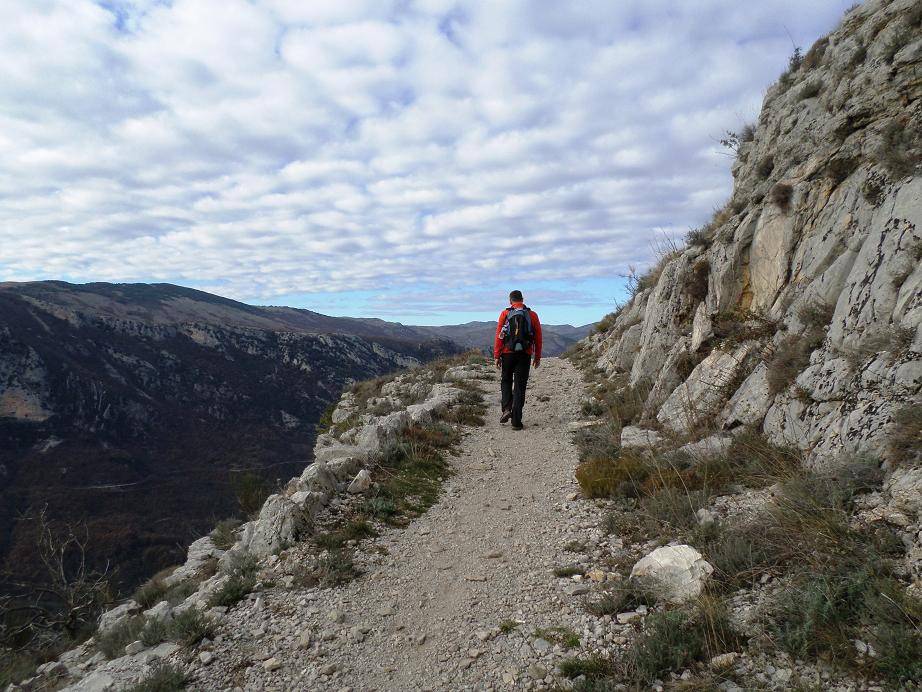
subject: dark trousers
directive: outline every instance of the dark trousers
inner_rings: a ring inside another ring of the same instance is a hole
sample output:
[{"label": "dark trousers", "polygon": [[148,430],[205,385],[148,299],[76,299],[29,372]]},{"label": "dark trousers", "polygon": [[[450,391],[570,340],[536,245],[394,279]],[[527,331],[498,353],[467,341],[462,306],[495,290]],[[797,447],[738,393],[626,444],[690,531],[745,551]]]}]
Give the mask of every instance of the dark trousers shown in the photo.
[{"label": "dark trousers", "polygon": [[529,373],[531,356],[526,353],[510,353],[501,355],[502,364],[501,385],[501,399],[503,412],[511,409],[511,420],[513,425],[520,425],[522,421],[522,416],[525,399],[525,395]]}]

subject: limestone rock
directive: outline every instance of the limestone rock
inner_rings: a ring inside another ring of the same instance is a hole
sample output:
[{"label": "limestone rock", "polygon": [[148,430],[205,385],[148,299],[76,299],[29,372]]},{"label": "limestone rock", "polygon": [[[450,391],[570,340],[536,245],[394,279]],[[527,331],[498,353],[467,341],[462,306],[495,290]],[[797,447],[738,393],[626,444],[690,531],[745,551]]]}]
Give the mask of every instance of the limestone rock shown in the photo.
[{"label": "limestone rock", "polygon": [[732,393],[728,388],[732,383],[753,348],[753,344],[744,344],[729,352],[716,350],[696,366],[686,381],[679,385],[664,403],[657,414],[657,420],[666,427],[678,433],[689,433],[705,420],[717,413]]},{"label": "limestone rock", "polygon": [[665,601],[676,604],[684,602],[699,596],[714,568],[707,562],[697,550],[687,545],[659,547],[637,562],[632,569],[630,576],[631,581],[639,581]]},{"label": "limestone rock", "polygon": [[140,612],[140,605],[132,600],[130,600],[102,614],[99,619],[98,628],[99,634],[105,634],[125,622],[130,618]]},{"label": "limestone rock", "polygon": [[911,514],[922,515],[922,468],[897,468],[887,482],[885,488],[891,497],[890,505],[895,508]]},{"label": "limestone rock", "polygon": [[354,494],[361,494],[367,492],[371,486],[371,477],[368,471],[364,469],[361,469],[351,483],[349,485],[347,489],[348,492]]},{"label": "limestone rock", "polygon": [[660,441],[660,434],[653,430],[644,429],[634,426],[625,426],[621,432],[620,444],[622,448],[651,447],[656,446]]},{"label": "limestone rock", "polygon": [[301,507],[290,499],[282,495],[276,494],[270,496],[264,504],[256,521],[251,523],[250,530],[246,532],[242,540],[243,549],[258,557],[265,557],[276,553],[292,544],[307,527],[307,518]]}]

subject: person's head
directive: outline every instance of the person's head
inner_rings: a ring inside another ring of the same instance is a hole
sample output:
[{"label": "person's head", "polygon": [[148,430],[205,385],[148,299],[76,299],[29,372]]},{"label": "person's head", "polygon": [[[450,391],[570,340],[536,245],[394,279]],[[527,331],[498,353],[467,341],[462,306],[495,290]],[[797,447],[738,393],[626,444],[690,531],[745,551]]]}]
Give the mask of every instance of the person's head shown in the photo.
[{"label": "person's head", "polygon": [[510,292],[509,297],[511,303],[519,302],[523,302],[523,293],[519,290],[514,290]]}]

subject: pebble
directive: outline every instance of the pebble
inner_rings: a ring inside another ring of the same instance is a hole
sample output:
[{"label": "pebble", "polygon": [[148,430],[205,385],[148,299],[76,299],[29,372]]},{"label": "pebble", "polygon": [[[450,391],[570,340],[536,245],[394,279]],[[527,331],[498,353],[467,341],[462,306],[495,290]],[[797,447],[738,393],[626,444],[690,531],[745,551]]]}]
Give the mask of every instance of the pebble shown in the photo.
[{"label": "pebble", "polygon": [[268,672],[272,672],[277,670],[282,667],[282,663],[276,657],[271,657],[263,662],[262,667]]}]

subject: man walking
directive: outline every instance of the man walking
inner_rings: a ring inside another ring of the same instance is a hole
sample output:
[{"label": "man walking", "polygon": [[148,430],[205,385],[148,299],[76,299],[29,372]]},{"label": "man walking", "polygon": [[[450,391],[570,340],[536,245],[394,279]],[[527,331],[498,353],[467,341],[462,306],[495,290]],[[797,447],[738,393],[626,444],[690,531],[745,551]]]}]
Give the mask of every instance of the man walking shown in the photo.
[{"label": "man walking", "polygon": [[532,358],[536,369],[540,365],[542,346],[542,332],[538,315],[524,304],[522,291],[514,290],[510,294],[510,306],[500,314],[497,326],[494,345],[494,356],[497,368],[501,368],[501,398],[502,414],[499,422],[506,423],[511,417],[513,430],[523,430],[522,418],[526,387]]}]

